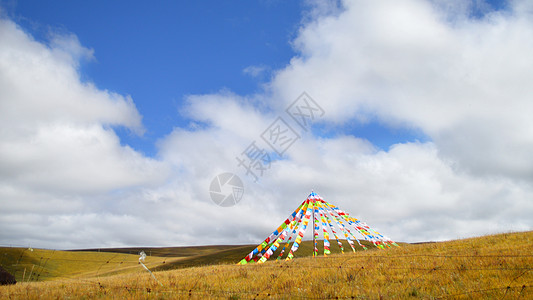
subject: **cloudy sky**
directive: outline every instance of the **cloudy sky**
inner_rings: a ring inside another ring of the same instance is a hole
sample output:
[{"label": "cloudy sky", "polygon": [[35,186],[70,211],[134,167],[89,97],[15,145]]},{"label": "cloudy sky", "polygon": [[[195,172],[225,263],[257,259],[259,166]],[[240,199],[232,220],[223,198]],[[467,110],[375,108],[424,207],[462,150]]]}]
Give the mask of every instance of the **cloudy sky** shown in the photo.
[{"label": "cloudy sky", "polygon": [[[389,1],[264,1],[227,4],[217,2],[149,4],[133,2],[88,4],[84,1],[0,1],[0,244],[60,249],[121,246],[183,246],[188,245],[258,243],[274,230],[312,190],[394,240],[406,242],[453,239],[492,233],[533,229],[533,54],[533,1],[524,0],[505,1],[421,0]],[[220,207],[211,200],[209,190],[212,179],[227,171],[240,177],[245,187],[243,199],[233,207]],[[255,179],[237,160],[245,158],[251,145],[272,159]],[[315,111],[303,128],[290,112],[301,104],[303,91]],[[280,124],[291,130],[274,142],[269,130]]]}]

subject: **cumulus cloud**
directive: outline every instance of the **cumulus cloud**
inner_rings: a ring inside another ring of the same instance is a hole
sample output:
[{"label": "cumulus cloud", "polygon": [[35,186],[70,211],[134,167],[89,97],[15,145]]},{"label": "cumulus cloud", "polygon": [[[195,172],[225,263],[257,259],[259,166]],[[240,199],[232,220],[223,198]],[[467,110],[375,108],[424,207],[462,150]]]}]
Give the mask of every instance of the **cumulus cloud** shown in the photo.
[{"label": "cumulus cloud", "polygon": [[[265,93],[243,96],[224,91],[214,94],[188,96],[178,112],[190,122],[188,126],[175,129],[158,141],[158,160],[148,158],[121,143],[112,128],[120,125],[142,135],[141,116],[131,98],[98,88],[79,79],[78,60],[92,57],[92,50],[82,47],[74,35],[64,35],[47,45],[35,41],[9,20],[2,20],[0,28],[0,136],[0,199],[2,206],[0,225],[10,230],[1,232],[1,242],[35,243],[50,247],[86,247],[132,245],[174,245],[252,243],[261,241],[313,190],[392,238],[401,241],[439,240],[512,230],[531,230],[532,197],[533,141],[530,96],[533,58],[531,5],[526,1],[512,1],[504,11],[490,11],[482,2],[409,0],[372,2],[355,0],[313,6],[293,44],[298,53],[286,68],[276,71]],[[235,160],[252,142],[273,153],[259,135],[278,117],[283,117],[302,135],[281,158],[276,158],[257,183]],[[353,122],[380,122],[396,128],[416,128],[431,138],[428,142],[397,143],[384,152],[370,142],[342,131],[343,125]],[[300,130],[285,112],[285,108],[305,90],[326,112],[317,122],[339,131],[333,137]],[[208,188],[213,177],[222,172],[236,172],[245,182],[245,197],[236,207],[220,208],[210,201]]]},{"label": "cumulus cloud", "polygon": [[[142,134],[143,128],[140,115],[130,97],[99,89],[90,83],[81,82],[78,69],[80,60],[92,57],[92,50],[82,47],[74,35],[53,35],[50,43],[46,45],[36,41],[10,20],[0,18],[0,115],[0,195],[2,211],[1,219],[3,236],[8,229],[18,237],[10,237],[15,240],[25,239],[30,230],[46,239],[47,235],[39,230],[61,218],[68,219],[76,215],[102,210],[104,206],[92,201],[92,196],[138,186],[151,186],[164,180],[167,172],[162,163],[144,156],[127,146],[122,146],[112,127],[123,126],[136,133]],[[77,229],[71,228],[73,234]]]},{"label": "cumulus cloud", "polygon": [[345,10],[338,15],[324,17],[303,27],[294,44],[302,54],[291,61],[291,66],[281,71],[272,84],[280,99],[291,99],[302,90],[306,90],[317,98],[321,99],[330,121],[341,123],[354,118],[364,119],[370,115],[392,126],[408,126],[421,129],[439,146],[441,154],[461,162],[461,166],[479,174],[510,176],[531,180],[533,165],[528,153],[532,150],[532,120],[528,115],[533,108],[528,96],[533,92],[528,84],[532,79],[531,69],[533,61],[530,55],[533,45],[529,37],[533,32],[531,13],[526,1],[513,1],[509,10],[490,12],[479,18],[469,18],[469,11],[454,2],[454,9],[443,10],[437,3],[418,0],[400,2],[388,1],[369,3],[362,1],[344,1]]},{"label": "cumulus cloud", "polygon": [[[76,37],[72,35],[61,36],[55,35],[50,45],[44,45],[34,40],[9,20],[1,20],[1,34],[2,39],[1,66],[2,111],[1,120],[3,125],[11,124],[17,126],[22,130],[26,127],[32,127],[39,123],[48,123],[56,121],[69,122],[79,124],[90,124],[96,122],[107,125],[118,125],[127,127],[138,133],[142,133],[143,129],[140,116],[131,98],[122,96],[112,92],[100,90],[90,83],[81,83],[78,72],[79,61],[81,57],[92,56],[92,50],[87,49],[80,45]],[[25,122],[20,122],[23,117]]]}]

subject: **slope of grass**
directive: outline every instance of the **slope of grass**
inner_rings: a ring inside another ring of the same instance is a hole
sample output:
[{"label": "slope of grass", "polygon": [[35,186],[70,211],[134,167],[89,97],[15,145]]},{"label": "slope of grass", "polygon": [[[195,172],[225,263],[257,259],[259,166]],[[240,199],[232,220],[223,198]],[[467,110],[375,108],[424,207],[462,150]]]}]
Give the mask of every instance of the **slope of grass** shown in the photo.
[{"label": "slope of grass", "polygon": [[[62,278],[83,278],[103,276],[127,272],[139,269],[139,255],[135,255],[115,253],[81,252],[60,251],[39,249],[17,248],[0,248],[0,264],[9,272],[15,276],[18,282],[29,281],[41,281],[52,280]],[[165,261],[165,258],[156,257],[149,259],[146,264],[151,267],[161,264]]]},{"label": "slope of grass", "polygon": [[326,257],[307,257],[286,261],[275,261],[262,264],[234,265],[218,265],[154,272],[161,286],[146,271],[140,270],[134,273],[100,278],[29,283],[0,287],[0,297],[33,299],[48,298],[124,298],[135,299],[158,298],[168,299],[189,297],[194,299],[215,298],[245,299],[266,298],[315,299],[358,298],[418,298],[533,299],[533,232],[497,235],[439,243],[408,245],[381,251],[364,251]]}]

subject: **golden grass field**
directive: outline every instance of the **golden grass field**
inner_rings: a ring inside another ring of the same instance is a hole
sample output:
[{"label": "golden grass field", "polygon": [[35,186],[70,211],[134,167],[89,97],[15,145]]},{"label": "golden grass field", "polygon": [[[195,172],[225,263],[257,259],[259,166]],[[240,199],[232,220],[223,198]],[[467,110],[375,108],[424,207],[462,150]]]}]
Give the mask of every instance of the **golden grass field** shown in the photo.
[{"label": "golden grass field", "polygon": [[[454,241],[411,245],[405,244],[398,248],[332,255],[327,257],[303,257],[288,261],[274,261],[263,264],[236,265],[232,263],[192,267],[173,263],[186,259],[186,255],[179,257],[148,256],[145,263],[151,269],[161,265],[178,267],[178,269],[153,272],[160,284],[138,264],[138,254],[56,251],[54,257],[47,262],[55,266],[56,274],[42,275],[41,282],[20,282],[15,285],[0,287],[0,299],[90,299],[94,298],[111,299],[173,299],[180,298],[203,299],[215,298],[230,299],[381,299],[400,298],[453,299],[533,299],[533,232],[501,234]],[[204,257],[225,250],[227,256],[240,256],[232,262],[237,263],[241,256],[234,253],[250,251],[253,246],[234,247],[213,249],[206,247],[200,257]],[[12,248],[2,248],[0,255],[9,256],[6,251]],[[0,258],[0,262],[4,267],[9,260]],[[38,252],[34,259],[48,254]],[[33,261],[33,265],[43,265],[44,262]]]}]

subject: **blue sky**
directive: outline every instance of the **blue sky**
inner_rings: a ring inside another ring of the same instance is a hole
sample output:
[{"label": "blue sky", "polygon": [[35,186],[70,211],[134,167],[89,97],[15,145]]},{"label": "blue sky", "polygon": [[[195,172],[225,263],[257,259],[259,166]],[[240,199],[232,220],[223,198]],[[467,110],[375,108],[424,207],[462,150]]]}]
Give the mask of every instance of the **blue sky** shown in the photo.
[{"label": "blue sky", "polygon": [[[443,240],[505,231],[532,230],[533,196],[533,103],[530,98],[533,93],[533,4],[529,1],[436,0],[252,1],[170,1],[151,3],[136,1],[0,1],[0,229],[0,244],[55,248],[155,246],[256,243],[264,239],[312,190],[396,241]],[[263,135],[279,116],[302,136],[282,152],[256,182],[237,161],[251,143],[272,154],[272,142]],[[210,198],[210,182],[224,171],[239,175],[245,187],[243,200],[233,207],[218,207]],[[305,91],[326,112],[313,121],[313,131],[302,130],[284,111]]]},{"label": "blue sky", "polygon": [[[156,156],[156,141],[170,133],[174,127],[186,127],[190,120],[179,113],[184,99],[187,95],[215,93],[221,90],[228,90],[240,95],[249,95],[262,92],[274,72],[288,65],[291,58],[297,55],[291,44],[311,6],[301,1],[166,1],[149,5],[141,1],[121,2],[51,1],[7,1],[4,5],[8,14],[40,41],[46,42],[52,31],[75,34],[82,45],[95,51],[92,58],[81,62],[80,76],[83,80],[93,82],[100,88],[131,96],[141,115],[146,131],[143,136],[139,136],[122,127],[115,128],[122,142],[150,156]],[[430,139],[419,131],[408,128],[393,128],[374,119],[369,122],[358,122],[316,133],[326,136],[333,136],[340,133],[353,135],[367,139],[380,148],[386,150],[394,143],[413,141],[425,141]],[[249,67],[258,69],[259,73],[255,75],[245,71]]]},{"label": "blue sky", "polygon": [[[141,114],[147,131],[144,137],[133,136],[122,130],[118,131],[123,141],[151,156],[155,153],[155,140],[169,133],[176,126],[184,126],[189,122],[177,113],[185,95],[213,93],[225,88],[239,94],[252,94],[261,89],[261,85],[270,78],[271,72],[286,65],[295,54],[290,44],[297,32],[305,5],[298,1],[164,1],[148,5],[143,1],[114,2],[86,1],[18,1],[14,4],[7,5],[8,13],[38,39],[45,41],[50,30],[58,30],[75,34],[82,45],[94,50],[94,59],[83,63],[81,74],[85,80],[94,82],[98,87],[131,96]],[[242,71],[249,66],[265,67],[265,71],[255,77]]]}]

